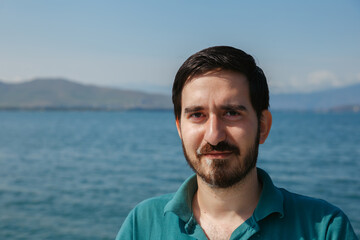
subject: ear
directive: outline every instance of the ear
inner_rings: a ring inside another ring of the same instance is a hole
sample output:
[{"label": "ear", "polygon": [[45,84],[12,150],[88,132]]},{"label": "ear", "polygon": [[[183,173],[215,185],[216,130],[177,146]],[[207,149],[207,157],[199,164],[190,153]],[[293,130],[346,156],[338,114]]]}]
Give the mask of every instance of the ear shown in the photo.
[{"label": "ear", "polygon": [[180,122],[179,118],[176,118],[176,125],[179,137],[181,138],[179,139],[182,139],[180,127]]},{"label": "ear", "polygon": [[272,125],[272,115],[270,111],[268,110],[263,110],[262,112],[262,116],[260,120],[260,139],[259,143],[262,144],[264,143],[268,136]]}]

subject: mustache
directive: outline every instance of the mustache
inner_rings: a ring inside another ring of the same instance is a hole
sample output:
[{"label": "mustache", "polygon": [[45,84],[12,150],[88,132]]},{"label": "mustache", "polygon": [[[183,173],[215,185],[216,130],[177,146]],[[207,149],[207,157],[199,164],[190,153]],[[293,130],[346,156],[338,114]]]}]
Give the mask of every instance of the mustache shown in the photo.
[{"label": "mustache", "polygon": [[237,155],[240,155],[240,149],[236,146],[229,143],[225,141],[221,141],[223,142],[220,142],[216,145],[212,145],[208,143],[207,143],[203,146],[198,148],[196,152],[198,157],[205,154],[208,154],[214,151],[225,152],[223,151],[228,151],[232,152]]}]

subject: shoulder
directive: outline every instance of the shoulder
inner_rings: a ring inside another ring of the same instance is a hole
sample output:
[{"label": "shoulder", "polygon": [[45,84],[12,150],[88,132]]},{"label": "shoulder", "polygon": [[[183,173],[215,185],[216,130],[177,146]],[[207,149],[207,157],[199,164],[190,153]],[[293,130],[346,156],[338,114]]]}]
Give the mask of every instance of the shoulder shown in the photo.
[{"label": "shoulder", "polygon": [[286,210],[290,210],[286,208],[290,208],[293,210],[299,211],[303,211],[303,213],[309,213],[322,215],[327,214],[338,214],[343,212],[337,207],[326,201],[325,200],[311,197],[302,195],[295,193],[290,192],[282,188],[278,188],[282,193],[284,197],[284,207]]},{"label": "shoulder", "polygon": [[175,193],[170,193],[172,194],[168,194],[150,198],[143,201],[136,205],[134,209],[132,210],[133,214],[137,214],[146,215],[151,214],[151,216],[154,216],[154,214],[163,214],[164,210],[164,208],[169,201],[173,198],[174,194]]},{"label": "shoulder", "polygon": [[310,234],[310,229],[314,230],[315,236],[323,236],[327,239],[356,239],[355,234],[348,218],[341,209],[324,200],[310,197],[290,192],[284,189],[280,189],[284,197],[284,209],[285,213],[284,220],[297,226],[298,229],[307,229],[306,233]]},{"label": "shoulder", "polygon": [[161,235],[161,227],[164,223],[164,208],[166,205],[172,198],[174,194],[168,194],[160,196],[151,198],[143,201],[136,205],[130,212],[123,223],[118,233],[116,240],[145,239],[151,234],[155,234],[156,236]]}]

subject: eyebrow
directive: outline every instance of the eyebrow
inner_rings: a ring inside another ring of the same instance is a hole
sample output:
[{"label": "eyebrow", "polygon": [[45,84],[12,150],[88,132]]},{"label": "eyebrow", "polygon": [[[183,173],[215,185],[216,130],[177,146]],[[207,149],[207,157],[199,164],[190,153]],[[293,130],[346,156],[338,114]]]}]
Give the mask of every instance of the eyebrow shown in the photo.
[{"label": "eyebrow", "polygon": [[185,108],[184,111],[185,114],[190,113],[196,112],[199,111],[204,110],[204,108],[200,106],[192,106]]},{"label": "eyebrow", "polygon": [[246,112],[247,110],[247,109],[244,105],[228,104],[226,105],[221,106],[221,109],[226,110],[234,110]]}]

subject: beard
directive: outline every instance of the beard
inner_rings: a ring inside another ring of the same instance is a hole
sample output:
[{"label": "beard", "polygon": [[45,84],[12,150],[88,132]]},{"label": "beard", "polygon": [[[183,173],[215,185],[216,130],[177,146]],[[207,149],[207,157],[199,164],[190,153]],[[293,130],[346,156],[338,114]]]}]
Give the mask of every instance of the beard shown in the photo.
[{"label": "beard", "polygon": [[[229,143],[224,141],[220,142],[215,146],[211,145],[208,143],[201,147],[196,152],[196,158],[191,160],[182,141],[183,152],[188,164],[198,176],[210,186],[216,188],[228,188],[242,181],[256,165],[257,161],[260,135],[258,128],[254,143],[247,149],[246,154],[242,157],[243,155],[238,147]],[[228,159],[207,159],[205,163],[201,161],[202,155],[212,151],[231,151],[236,158],[232,160]],[[204,164],[208,165],[211,169],[208,174],[204,168]],[[234,161],[236,161],[234,164],[230,164]]]}]

